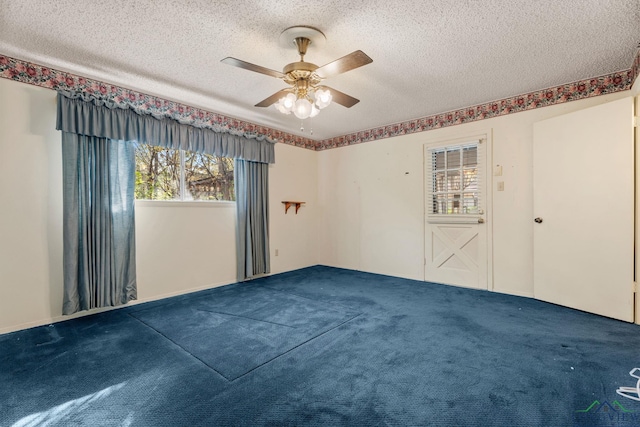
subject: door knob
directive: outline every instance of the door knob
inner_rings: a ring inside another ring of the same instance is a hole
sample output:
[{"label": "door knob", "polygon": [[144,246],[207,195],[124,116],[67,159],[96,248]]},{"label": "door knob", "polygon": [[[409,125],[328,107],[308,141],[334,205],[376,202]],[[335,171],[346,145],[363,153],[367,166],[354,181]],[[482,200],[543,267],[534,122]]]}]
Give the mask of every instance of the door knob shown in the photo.
[{"label": "door knob", "polygon": [[543,222],[543,219],[539,217],[538,217],[534,219],[535,222],[539,224]]}]

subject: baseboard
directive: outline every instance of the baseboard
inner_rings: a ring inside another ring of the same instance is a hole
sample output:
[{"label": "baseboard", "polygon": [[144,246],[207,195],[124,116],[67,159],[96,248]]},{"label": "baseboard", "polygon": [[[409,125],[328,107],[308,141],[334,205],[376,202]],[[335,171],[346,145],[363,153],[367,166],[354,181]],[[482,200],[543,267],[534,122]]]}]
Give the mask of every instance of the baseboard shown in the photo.
[{"label": "baseboard", "polygon": [[[237,283],[237,281],[225,281],[179,291],[162,294],[147,298],[135,300],[123,305],[114,307],[106,307],[75,313],[71,315],[60,315],[14,325],[4,327],[0,327],[0,335],[40,326],[52,324],[90,315],[101,313],[122,308],[159,300],[176,296],[188,294],[227,285]],[[280,271],[261,276],[264,277],[286,272],[288,271]],[[306,268],[309,266],[297,268],[297,269]]]},{"label": "baseboard", "polygon": [[235,283],[237,281],[225,281],[180,291],[172,292],[151,297],[132,301],[127,304],[114,307],[107,307],[84,311],[68,315],[60,315],[1,328],[0,329],[0,335],[40,326],[53,324],[82,317],[105,312],[133,306],[176,296],[188,294],[227,285]]},{"label": "baseboard", "polygon": [[534,295],[533,292],[520,292],[508,290],[504,290],[496,289],[494,288],[491,292],[499,293],[503,294],[516,296],[530,298],[534,299]]}]

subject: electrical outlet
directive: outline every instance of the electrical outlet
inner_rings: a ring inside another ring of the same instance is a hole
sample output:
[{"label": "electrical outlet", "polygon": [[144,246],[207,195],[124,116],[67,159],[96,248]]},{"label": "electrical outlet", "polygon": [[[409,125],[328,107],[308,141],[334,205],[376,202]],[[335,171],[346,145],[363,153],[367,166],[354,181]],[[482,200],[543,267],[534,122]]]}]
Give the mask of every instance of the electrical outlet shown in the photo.
[{"label": "electrical outlet", "polygon": [[504,191],[504,181],[500,181],[498,182],[497,183],[497,191]]},{"label": "electrical outlet", "polygon": [[279,256],[279,250],[277,249],[275,249],[275,256]]}]

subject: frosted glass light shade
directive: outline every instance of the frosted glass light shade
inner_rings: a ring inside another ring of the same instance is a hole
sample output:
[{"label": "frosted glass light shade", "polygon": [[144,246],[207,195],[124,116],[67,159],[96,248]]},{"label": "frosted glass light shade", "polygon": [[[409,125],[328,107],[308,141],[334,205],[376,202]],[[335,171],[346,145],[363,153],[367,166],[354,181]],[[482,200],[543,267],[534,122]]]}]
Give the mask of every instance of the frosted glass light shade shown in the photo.
[{"label": "frosted glass light shade", "polygon": [[292,111],[295,105],[296,101],[296,97],[293,93],[289,93],[286,97],[282,98],[283,102],[283,106],[289,111]]},{"label": "frosted glass light shade", "polygon": [[295,102],[295,106],[293,110],[296,117],[300,119],[305,119],[309,117],[312,111],[312,105],[309,100],[302,98],[304,99],[299,99]]},{"label": "frosted glass light shade", "polygon": [[315,104],[319,107],[317,108],[322,109],[326,107],[330,104],[332,100],[332,96],[329,90],[324,90],[320,89],[315,92]]},{"label": "frosted glass light shade", "polygon": [[305,97],[298,99],[295,93],[288,93],[287,96],[280,98],[277,102],[273,104],[278,111],[284,114],[289,114],[293,112],[296,117],[302,120],[311,117],[317,116],[322,108],[324,108],[330,104],[332,99],[331,93],[327,90],[318,89],[314,92],[310,90]]},{"label": "frosted glass light shade", "polygon": [[274,107],[281,113],[286,115],[291,114],[291,110],[286,108],[284,105],[284,99],[286,98],[281,98],[278,102],[274,104]]},{"label": "frosted glass light shade", "polygon": [[284,114],[290,114],[293,110],[296,100],[296,96],[291,93],[286,96],[279,99],[273,106],[280,112]]}]

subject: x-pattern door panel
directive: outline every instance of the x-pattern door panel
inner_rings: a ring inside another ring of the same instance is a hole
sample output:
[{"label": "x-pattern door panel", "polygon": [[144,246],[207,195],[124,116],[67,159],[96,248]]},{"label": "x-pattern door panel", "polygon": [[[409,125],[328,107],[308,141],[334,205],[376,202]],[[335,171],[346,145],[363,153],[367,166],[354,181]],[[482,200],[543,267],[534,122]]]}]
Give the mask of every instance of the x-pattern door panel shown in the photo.
[{"label": "x-pattern door panel", "polygon": [[469,224],[432,224],[430,228],[431,236],[430,240],[431,245],[427,260],[429,276],[430,281],[469,287],[479,287],[479,263],[481,259],[479,240],[480,240],[479,225]]}]

